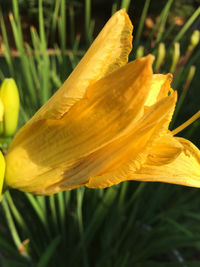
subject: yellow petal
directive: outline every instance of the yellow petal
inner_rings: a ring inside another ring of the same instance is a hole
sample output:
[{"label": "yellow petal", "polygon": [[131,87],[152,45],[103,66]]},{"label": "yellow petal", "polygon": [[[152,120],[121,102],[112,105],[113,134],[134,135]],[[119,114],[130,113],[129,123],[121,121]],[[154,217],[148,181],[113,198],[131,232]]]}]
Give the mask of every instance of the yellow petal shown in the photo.
[{"label": "yellow petal", "polygon": [[[181,153],[177,149],[177,153],[173,153],[173,157],[169,148],[165,147],[166,148],[161,150],[159,155],[158,152],[159,147],[155,148],[157,150],[154,156],[154,162],[148,159],[144,166],[137,173],[133,174],[133,179],[135,180],[150,181],[154,181],[163,182],[195,187],[200,187],[200,152],[196,146],[189,141],[183,138],[179,138],[171,137],[178,143],[182,146]],[[165,164],[161,165],[159,161],[161,155],[166,158]]]},{"label": "yellow petal", "polygon": [[[70,166],[70,162],[91,153],[128,131],[129,125],[134,126],[142,115],[144,110],[144,102],[148,95],[151,83],[152,73],[152,55],[130,63],[111,74],[100,80],[87,89],[86,98],[76,103],[62,119],[58,120],[40,120],[32,124],[25,125],[17,134],[14,139],[6,156],[7,164],[6,183],[13,187],[17,187],[22,186],[22,181],[25,183],[33,179],[58,167],[64,163]],[[56,177],[52,176],[53,180]]]},{"label": "yellow petal", "polygon": [[[144,169],[139,166],[137,171],[136,167],[135,169],[133,158],[131,161],[129,161],[120,168],[114,171],[106,173],[106,174],[99,176],[93,177],[89,180],[88,187],[95,188],[103,188],[109,186],[111,186],[120,182],[128,180],[139,180],[143,181],[143,180],[145,176],[141,178],[141,176],[137,173],[139,173]],[[147,161],[152,163],[156,162],[157,165],[160,165],[160,160],[165,163],[170,161],[175,158],[181,153],[182,149],[182,148],[181,144],[168,134],[166,134],[157,140],[153,140],[153,146],[149,147],[151,148],[146,151],[145,163]],[[164,148],[162,152],[158,153],[160,148]],[[152,155],[152,150],[155,151]],[[149,140],[152,141],[152,138]],[[165,154],[165,152],[169,152]],[[165,146],[166,143],[166,148]]]},{"label": "yellow petal", "polygon": [[[72,189],[84,185],[94,188],[98,188],[107,187],[120,182],[129,178],[127,174],[127,164],[122,164],[126,161],[130,160],[131,164],[131,172],[135,171],[145,159],[146,155],[152,144],[162,133],[167,131],[168,126],[174,107],[176,100],[176,93],[158,103],[149,109],[148,114],[146,113],[140,121],[140,124],[130,133],[121,137],[97,151],[79,159],[71,164],[71,166],[65,164],[59,169],[62,169],[62,175],[57,179],[52,180],[51,173],[45,174],[40,177],[45,186],[39,186],[39,179],[35,180],[31,185],[33,187],[28,187],[29,192],[33,192],[37,194],[53,194],[68,189]],[[59,170],[53,169],[54,173]],[[27,191],[27,188],[21,189]]]},{"label": "yellow petal", "polygon": [[159,136],[167,131],[168,125],[173,112],[176,100],[176,94],[173,94],[151,107],[148,112],[143,117],[138,124],[138,126],[126,135],[121,137],[94,153],[84,158],[75,165],[73,167],[69,172],[71,179],[67,179],[68,174],[66,171],[63,183],[59,184],[59,187],[67,188],[75,185],[77,181],[85,183],[87,176],[89,181],[85,186],[99,188],[106,187],[118,183],[123,180],[127,180],[128,176],[122,174],[127,174],[127,162],[131,163],[131,171],[137,170],[145,159],[148,152],[152,145]]},{"label": "yellow petal", "polygon": [[170,88],[170,84],[172,80],[172,75],[170,74],[165,75],[161,74],[154,74],[153,76],[152,83],[151,87],[150,92],[147,99],[145,103],[146,106],[150,106],[154,104],[158,101],[167,96],[169,92],[172,92],[172,89]]},{"label": "yellow petal", "polygon": [[91,46],[81,61],[69,77],[61,87],[47,103],[40,108],[40,109],[29,122],[33,122],[39,119],[59,119],[69,110],[72,105],[85,96],[86,88],[98,80],[126,64],[128,61],[128,56],[132,48],[132,30],[133,28],[130,20],[124,9],[122,9],[114,14],[105,26]]}]

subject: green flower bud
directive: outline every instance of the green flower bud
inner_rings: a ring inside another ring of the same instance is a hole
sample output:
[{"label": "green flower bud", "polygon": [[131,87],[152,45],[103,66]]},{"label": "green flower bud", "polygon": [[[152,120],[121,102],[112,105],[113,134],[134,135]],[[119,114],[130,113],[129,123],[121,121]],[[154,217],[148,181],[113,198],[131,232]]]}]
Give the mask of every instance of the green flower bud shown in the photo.
[{"label": "green flower bud", "polygon": [[165,44],[161,42],[158,47],[158,51],[155,65],[155,71],[158,71],[161,65],[162,64],[166,54]]},{"label": "green flower bud", "polygon": [[17,126],[18,122],[19,106],[19,95],[17,87],[15,81],[11,78],[7,78],[6,80],[5,78],[1,86],[0,93],[0,97],[3,103],[4,108],[3,127],[3,135],[6,136],[11,136],[15,133]]},{"label": "green flower bud", "polygon": [[198,44],[200,40],[200,32],[197,30],[195,30],[191,36],[190,41],[190,43],[187,50],[189,51],[193,51],[194,49]]},{"label": "green flower bud", "polygon": [[136,55],[136,59],[138,59],[144,56],[144,46],[140,46],[137,48]]},{"label": "green flower bud", "polygon": [[172,62],[171,64],[170,71],[168,72],[172,73],[174,72],[178,63],[180,56],[180,44],[177,42],[174,43],[172,58]]}]

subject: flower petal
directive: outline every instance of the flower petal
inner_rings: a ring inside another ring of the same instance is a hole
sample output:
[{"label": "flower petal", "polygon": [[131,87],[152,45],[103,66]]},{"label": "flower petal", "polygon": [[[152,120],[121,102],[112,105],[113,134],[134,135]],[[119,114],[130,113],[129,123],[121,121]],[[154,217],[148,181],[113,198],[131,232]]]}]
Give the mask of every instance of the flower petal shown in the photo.
[{"label": "flower petal", "polygon": [[[173,113],[174,108],[176,101],[176,92],[169,97],[167,97],[159,102],[153,107],[150,108],[147,117],[144,116],[144,124],[141,124],[141,133],[140,129],[136,130],[136,131],[132,137],[133,142],[130,141],[126,142],[126,147],[130,150],[129,159],[121,153],[120,164],[121,166],[118,165],[116,170],[113,168],[107,169],[107,173],[101,174],[96,176],[92,176],[86,186],[93,188],[101,188],[108,187],[123,181],[130,180],[134,180],[134,175],[141,166],[146,160],[147,156],[151,150],[153,145],[162,134],[166,135],[166,132]],[[151,130],[148,131],[148,127],[152,127]],[[112,164],[116,163],[112,158]],[[163,114],[160,118],[159,114]],[[156,125],[152,125],[153,122]],[[112,152],[111,156],[114,154]]]},{"label": "flower petal", "polygon": [[[162,132],[166,132],[176,101],[176,93],[158,103],[155,106],[150,108],[148,114],[145,114],[139,125],[132,132],[121,137],[95,152],[85,157],[79,159],[71,166],[63,169],[63,173],[59,180],[56,181],[46,188],[45,193],[50,194],[65,190],[74,188],[84,184],[89,187],[100,188],[110,186],[124,180],[129,179],[127,175],[122,176],[122,173],[126,173],[127,167],[126,161],[130,160],[132,169],[136,170],[139,166],[141,162],[145,160],[146,154],[154,141]],[[45,182],[49,182],[49,180],[45,178]]]},{"label": "flower petal", "polygon": [[40,109],[29,122],[33,122],[39,119],[60,119],[74,104],[85,96],[86,88],[98,80],[126,64],[128,61],[128,56],[132,48],[132,32],[133,26],[124,8],[114,14],[110,20],[107,23],[87,52],[75,69],[58,91],[51,97],[47,103],[43,105]]},{"label": "flower petal", "polygon": [[66,162],[67,166],[72,161],[91,153],[115,139],[119,136],[129,131],[129,126],[135,127],[135,125],[144,112],[144,102],[148,95],[151,83],[152,73],[152,55],[130,63],[111,74],[93,84],[87,91],[86,98],[77,102],[63,118],[59,120],[40,120],[34,123],[25,125],[16,135],[10,147],[6,157],[7,163],[6,183],[11,186],[16,187],[17,183],[22,184],[22,181],[26,182],[61,165]]},{"label": "flower petal", "polygon": [[150,106],[154,104],[158,101],[167,96],[169,92],[172,92],[172,89],[170,88],[170,84],[172,80],[172,75],[170,74],[165,75],[161,74],[155,74],[154,73],[151,87],[150,92],[147,99],[145,103],[146,106]]},{"label": "flower petal", "polygon": [[[33,192],[37,194],[51,194],[68,189],[72,189],[84,185],[93,188],[104,188],[120,182],[129,179],[129,173],[135,171],[145,159],[146,155],[158,136],[167,131],[168,125],[172,115],[176,100],[176,94],[174,94],[157,103],[154,107],[149,108],[149,111],[143,117],[140,122],[142,122],[130,133],[121,137],[97,151],[74,162],[70,166],[64,163],[60,170],[61,175],[56,177],[49,173],[42,175],[41,179],[46,187],[39,185],[39,178],[30,183],[32,187],[25,188],[25,191]],[[57,172],[54,168],[53,172]]]},{"label": "flower petal", "polygon": [[170,183],[185,185],[185,186],[200,187],[200,152],[196,146],[189,141],[183,138],[172,138],[182,146],[182,152],[177,155],[171,160],[171,154],[166,146],[165,150],[161,150],[162,158],[165,153],[165,158],[170,160],[165,162],[166,164],[161,165],[159,164],[155,164],[156,157],[159,163],[160,154],[159,156],[158,151],[154,154],[155,158],[154,162],[147,160],[147,161],[140,171],[133,175],[133,180],[152,181],[156,181]]}]

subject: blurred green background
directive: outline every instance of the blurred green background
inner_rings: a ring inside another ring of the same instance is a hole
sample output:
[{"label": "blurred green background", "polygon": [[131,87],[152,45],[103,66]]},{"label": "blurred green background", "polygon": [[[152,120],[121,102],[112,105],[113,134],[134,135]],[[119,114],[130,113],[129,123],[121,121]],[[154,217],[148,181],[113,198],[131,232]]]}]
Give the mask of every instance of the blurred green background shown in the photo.
[{"label": "blurred green background", "polygon": [[[140,266],[200,266],[200,193],[197,189],[159,183],[140,183],[132,181],[103,190],[92,190],[81,188],[47,197],[36,196],[12,190],[6,192],[0,206],[0,266],[6,267],[41,266],[103,266],[107,267]],[[89,0],[82,1],[50,0],[0,0],[1,11],[0,16],[1,27],[0,36],[0,81],[7,77],[13,77],[18,85],[21,101],[19,127],[23,125],[34,113],[59,87],[75,67],[95,37],[112,14],[120,8],[126,8],[134,25],[133,51],[130,56],[130,61],[152,52],[157,57],[153,66],[156,73],[172,72],[174,76],[173,87],[179,93],[179,100],[171,128],[175,128],[199,110],[200,102],[200,45],[199,41],[200,19],[200,0],[124,0],[119,1]],[[200,122],[198,120],[178,135],[189,138],[199,147]],[[1,145],[5,151],[11,139],[1,139]]]}]

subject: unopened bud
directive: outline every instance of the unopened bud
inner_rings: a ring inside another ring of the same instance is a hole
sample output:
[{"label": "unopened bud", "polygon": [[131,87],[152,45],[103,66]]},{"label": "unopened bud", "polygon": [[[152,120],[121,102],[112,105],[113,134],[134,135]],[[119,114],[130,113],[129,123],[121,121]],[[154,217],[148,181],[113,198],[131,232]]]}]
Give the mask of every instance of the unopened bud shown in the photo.
[{"label": "unopened bud", "polygon": [[158,71],[161,65],[162,64],[166,54],[165,44],[161,42],[158,47],[158,51],[155,65],[155,71]]},{"label": "unopened bud", "polygon": [[200,40],[200,34],[199,30],[195,30],[191,36],[190,41],[190,45],[189,43],[187,51],[191,51],[189,52],[193,51],[198,44]]},{"label": "unopened bud", "polygon": [[180,44],[177,42],[174,43],[172,58],[172,61],[171,66],[169,72],[173,73],[174,72],[180,57]]},{"label": "unopened bud", "polygon": [[19,95],[17,87],[15,82],[13,78],[8,78],[3,81],[0,91],[0,97],[3,103],[4,108],[3,125],[3,135],[6,136],[12,136],[16,130],[18,122],[19,106]]},{"label": "unopened bud", "polygon": [[192,81],[194,77],[196,71],[196,67],[193,65],[191,65],[189,71],[187,75],[186,81],[184,87],[188,87]]},{"label": "unopened bud", "polygon": [[144,56],[144,46],[140,46],[137,48],[136,55],[136,59],[138,59]]}]

